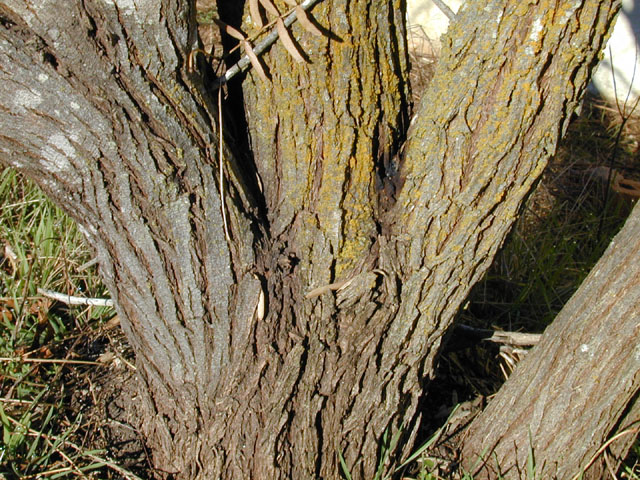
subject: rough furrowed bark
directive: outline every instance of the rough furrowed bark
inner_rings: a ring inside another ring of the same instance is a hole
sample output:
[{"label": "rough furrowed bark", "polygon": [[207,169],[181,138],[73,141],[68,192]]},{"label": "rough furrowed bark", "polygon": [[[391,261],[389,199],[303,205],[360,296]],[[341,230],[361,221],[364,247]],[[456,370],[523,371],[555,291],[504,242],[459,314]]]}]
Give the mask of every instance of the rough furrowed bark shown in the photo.
[{"label": "rough furrowed bark", "polygon": [[[115,299],[125,332],[136,353],[138,370],[145,386],[140,393],[147,416],[141,426],[153,448],[157,467],[195,478],[201,453],[203,425],[212,414],[212,396],[222,368],[234,351],[229,341],[229,315],[251,316],[260,287],[256,279],[243,280],[252,256],[251,242],[226,246],[216,174],[215,137],[210,122],[215,113],[206,103],[201,83],[186,71],[186,54],[196,45],[190,8],[177,9],[171,2],[136,4],[129,2],[67,2],[62,10],[57,2],[19,1],[1,3],[0,54],[0,160],[25,172],[77,221],[98,256],[102,276]],[[235,210],[228,220],[233,238],[251,238],[240,188],[236,183]],[[253,295],[251,313],[243,310],[248,303],[236,299]]]},{"label": "rough furrowed bark", "polygon": [[[406,97],[397,95],[394,102],[370,102],[360,89],[374,64],[373,83],[403,73],[403,65],[387,64],[383,46],[372,51],[368,18],[393,18],[382,2],[364,12],[359,2],[334,3],[313,9],[314,16],[340,40],[297,37],[312,59],[311,65],[296,66],[284,48],[277,45],[265,59],[272,82],[245,82],[245,99],[255,161],[264,189],[271,242],[260,259],[272,261],[259,267],[266,281],[270,315],[257,327],[279,352],[263,364],[273,364],[273,379],[292,374],[286,397],[291,404],[269,421],[279,427],[263,445],[268,447],[256,470],[296,476],[316,474],[327,477],[337,472],[336,452],[341,451],[356,478],[372,478],[383,433],[393,436],[401,426],[408,440],[417,422],[416,404],[443,337],[471,286],[482,276],[509,229],[524,198],[541,173],[579,99],[618,5],[539,3],[505,9],[503,2],[468,6],[451,33],[450,51],[441,62],[437,81],[417,112],[398,174],[393,141],[403,124],[393,122]],[[322,296],[305,299],[303,295],[322,285],[327,286]],[[450,86],[472,83],[472,92]],[[293,452],[291,458],[278,459],[278,451]],[[395,189],[401,190],[397,204],[393,207]],[[334,298],[330,291],[345,286]],[[384,178],[376,186],[375,173]],[[360,119],[354,129],[354,111]],[[321,449],[321,456],[307,454]]]},{"label": "rough furrowed bark", "polygon": [[432,81],[411,123],[398,178],[401,188],[399,197],[386,221],[391,235],[382,252],[398,258],[396,275],[401,279],[402,291],[399,312],[380,347],[383,352],[401,344],[406,352],[404,361],[415,371],[413,379],[428,374],[439,344],[471,287],[483,275],[511,227],[524,198],[540,175],[564,131],[586,85],[592,67],[612,25],[619,3],[589,0],[582,2],[469,2],[462,7],[444,40],[445,47]]},{"label": "rough furrowed bark", "polygon": [[[471,2],[455,24],[433,87],[418,110],[403,155],[396,154],[405,135],[408,97],[405,37],[400,0],[320,2],[311,13],[327,35],[316,38],[296,25],[289,30],[310,63],[297,65],[280,43],[273,46],[263,59],[271,78],[264,84],[249,74],[243,85],[253,162],[240,168],[228,150],[226,161],[229,194],[224,195],[231,238],[225,236],[217,175],[215,110],[197,76],[186,73],[186,56],[196,45],[192,11],[182,3],[120,1],[73,4],[63,16],[53,2],[6,2],[1,4],[0,83],[1,160],[27,172],[84,227],[99,256],[103,276],[114,297],[144,382],[143,403],[151,418],[143,424],[158,467],[181,478],[337,478],[341,451],[355,478],[373,478],[384,433],[390,439],[402,428],[407,449],[418,423],[417,404],[445,332],[472,284],[481,276],[512,223],[521,202],[542,169],[577,102],[612,15],[613,4],[556,2],[518,4],[503,11],[504,2]],[[254,167],[259,182],[241,177]],[[248,184],[261,184],[263,190],[250,192]],[[471,94],[458,86],[471,83]]]},{"label": "rough furrowed bark", "polygon": [[[595,479],[608,477],[607,471],[616,471],[637,436],[640,425],[640,346],[637,341],[640,336],[640,267],[637,260],[640,249],[640,207],[636,206],[626,224],[578,290],[544,334],[539,344],[529,353],[497,395],[469,428],[463,444],[463,460],[469,472],[476,466],[475,478],[496,478],[499,473],[509,478],[525,478],[530,451],[535,462],[536,478],[572,478],[587,469],[582,478]],[[597,455],[598,450],[617,434],[621,434],[604,454]]]},{"label": "rough furrowed bark", "polygon": [[[378,215],[387,196],[381,179],[403,139],[408,105],[407,62],[402,12],[398,2],[331,1],[318,4],[311,12],[316,22],[327,31],[327,36],[315,37],[296,25],[290,30],[310,63],[297,65],[283,46],[277,43],[263,59],[271,80],[266,83],[251,73],[243,85],[253,156],[264,191],[269,237],[257,260],[266,290],[269,313],[255,329],[260,401],[263,418],[252,472],[275,478],[335,478],[339,471],[338,452],[342,451],[356,478],[373,478],[382,434],[393,425],[397,407],[415,409],[418,396],[391,390],[386,400],[384,387],[391,377],[392,360],[380,371],[379,341],[394,310],[384,307],[397,303],[395,279],[386,278],[377,255]],[[230,424],[257,423],[249,410]],[[233,395],[241,399],[247,388],[242,384]],[[287,377],[285,389],[279,378]],[[275,2],[282,12],[287,7]]]}]

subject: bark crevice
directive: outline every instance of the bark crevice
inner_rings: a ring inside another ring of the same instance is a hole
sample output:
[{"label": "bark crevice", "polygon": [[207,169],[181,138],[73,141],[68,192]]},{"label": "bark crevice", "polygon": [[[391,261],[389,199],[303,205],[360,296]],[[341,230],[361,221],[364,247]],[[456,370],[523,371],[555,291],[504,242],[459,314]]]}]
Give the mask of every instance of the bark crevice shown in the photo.
[{"label": "bark crevice", "polygon": [[[147,417],[143,429],[154,448],[156,465],[185,479],[232,478],[334,478],[340,470],[337,452],[342,451],[354,478],[374,478],[383,434],[392,439],[402,427],[407,442],[391,455],[398,458],[407,452],[418,428],[420,396],[457,309],[504,239],[521,203],[552,152],[582,89],[566,85],[567,75],[584,84],[615,7],[594,18],[595,0],[584,0],[584,9],[543,22],[544,42],[534,36],[531,25],[548,14],[549,5],[495,2],[471,5],[455,19],[436,78],[408,126],[409,89],[404,12],[395,1],[338,0],[318,3],[312,15],[333,34],[317,38],[294,23],[290,31],[311,62],[297,65],[279,43],[262,56],[272,75],[266,84],[249,72],[239,85],[228,85],[223,132],[218,132],[216,99],[197,72],[186,72],[186,58],[197,45],[192,5],[127,1],[73,4],[63,19],[52,5],[29,0],[14,0],[12,13],[42,46],[2,26],[0,85],[18,85],[18,95],[0,86],[0,105],[11,105],[9,113],[0,110],[2,159],[27,172],[84,227],[97,252],[103,273],[137,357]],[[220,2],[222,17],[241,24],[240,5]],[[574,56],[561,56],[591,31],[598,38]],[[43,44],[54,57],[55,69],[41,57]],[[222,161],[225,174],[225,195],[216,176]],[[224,135],[223,158],[218,158],[217,135]],[[450,85],[475,84],[472,95]],[[226,208],[230,242],[223,227],[222,208]],[[327,286],[322,293],[308,299],[309,292]],[[523,131],[501,128],[505,124],[520,126]],[[72,114],[59,114],[61,104]]]}]

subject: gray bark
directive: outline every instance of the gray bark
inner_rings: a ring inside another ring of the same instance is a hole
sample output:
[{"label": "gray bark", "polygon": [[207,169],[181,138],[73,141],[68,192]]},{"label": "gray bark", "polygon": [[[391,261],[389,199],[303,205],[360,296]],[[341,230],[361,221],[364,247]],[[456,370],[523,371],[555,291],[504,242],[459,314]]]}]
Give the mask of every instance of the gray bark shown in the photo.
[{"label": "gray bark", "polygon": [[[418,403],[444,336],[471,286],[482,276],[513,222],[521,202],[542,171],[580,97],[619,3],[591,0],[555,5],[497,1],[472,3],[456,17],[433,84],[418,108],[407,135],[409,89],[402,13],[397,1],[324,1],[311,12],[329,34],[316,38],[294,25],[291,32],[312,63],[296,65],[279,44],[263,57],[272,81],[262,84],[250,75],[242,84],[253,156],[239,150],[243,137],[225,147],[226,194],[222,197],[217,180],[217,110],[200,74],[186,72],[186,56],[197,45],[193,6],[167,1],[74,2],[62,9],[53,3],[19,0],[0,3],[0,160],[27,173],[83,227],[100,260],[101,269],[136,355],[141,381],[141,405],[146,413],[140,420],[158,468],[181,478],[336,478],[341,450],[355,478],[373,478],[382,437],[404,429],[398,456],[409,449],[419,420]],[[261,297],[266,305],[264,318],[256,313]],[[229,240],[224,233],[223,207],[229,224]]]},{"label": "gray bark", "polygon": [[[483,413],[472,422],[464,442],[464,457],[467,468],[479,466],[474,478],[495,478],[499,474],[524,478],[530,447],[533,451],[536,467],[536,478],[571,478],[582,471],[596,457],[583,478],[597,479],[606,477],[605,455],[596,456],[598,449],[617,433],[627,430],[607,451],[609,462],[615,473],[636,438],[640,424],[640,266],[637,261],[640,249],[640,206],[636,206],[621,232],[614,239],[603,256],[552,324],[546,330],[540,342],[517,367],[509,379]],[[480,456],[486,461],[477,462]]]}]

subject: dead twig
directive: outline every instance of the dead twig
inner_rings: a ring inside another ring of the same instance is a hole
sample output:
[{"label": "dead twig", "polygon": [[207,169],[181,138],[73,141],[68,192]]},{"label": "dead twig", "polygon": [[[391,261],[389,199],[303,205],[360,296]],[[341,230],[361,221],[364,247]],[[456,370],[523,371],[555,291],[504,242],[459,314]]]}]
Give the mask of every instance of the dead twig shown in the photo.
[{"label": "dead twig", "polygon": [[45,289],[38,288],[37,293],[41,295],[69,305],[80,305],[97,306],[114,307],[114,303],[112,299],[104,298],[89,298],[70,295]]},{"label": "dead twig", "polygon": [[440,10],[449,20],[449,21],[453,21],[455,18],[455,14],[448,5],[445,4],[444,1],[440,0],[432,0],[433,2]]},{"label": "dead twig", "polygon": [[[227,70],[224,75],[218,78],[215,83],[214,87],[219,88],[228,81],[246,68],[252,63],[249,55],[245,54],[238,62]],[[297,19],[299,10],[307,11],[313,6],[322,0],[305,0],[296,8],[282,20],[285,27],[291,26]],[[263,40],[255,45],[252,50],[255,55],[259,55],[275,42],[279,37],[278,29],[273,29]]]},{"label": "dead twig", "polygon": [[101,365],[101,363],[92,361],[73,360],[63,359],[50,359],[40,358],[18,357],[0,357],[0,362],[12,362],[35,363],[62,364],[89,365]]},{"label": "dead twig", "polygon": [[455,335],[462,335],[472,339],[489,341],[495,343],[505,344],[515,346],[532,346],[537,344],[541,338],[541,334],[524,333],[520,332],[498,331],[487,329],[481,329],[462,324],[456,326]]}]

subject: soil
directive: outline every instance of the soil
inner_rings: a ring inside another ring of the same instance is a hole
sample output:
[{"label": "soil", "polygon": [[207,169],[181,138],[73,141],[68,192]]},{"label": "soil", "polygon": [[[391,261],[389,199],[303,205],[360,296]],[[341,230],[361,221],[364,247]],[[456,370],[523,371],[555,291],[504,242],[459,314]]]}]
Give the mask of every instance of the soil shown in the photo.
[{"label": "soil", "polygon": [[[71,417],[76,418],[80,413],[85,420],[82,429],[78,432],[83,438],[82,445],[88,450],[103,450],[115,464],[144,479],[150,479],[157,476],[152,467],[151,458],[136,424],[136,419],[141,418],[137,409],[140,384],[133,365],[133,354],[118,324],[108,329],[103,329],[85,336],[76,348],[76,353],[84,358],[105,364],[96,368],[69,370],[64,379],[65,384],[72,390],[69,406]],[[126,474],[121,474],[109,478],[127,478]],[[112,468],[107,474],[115,474]]]},{"label": "soil", "polygon": [[[70,407],[73,412],[83,414],[88,426],[82,433],[85,438],[83,443],[87,448],[104,449],[116,463],[144,479],[163,477],[160,473],[153,470],[149,454],[135,425],[138,388],[139,384],[132,365],[132,353],[119,327],[101,330],[92,337],[86,337],[76,352],[83,358],[100,360],[105,366],[86,370],[70,369],[65,381],[73,390]],[[451,461],[443,463],[441,473],[448,474],[454,466],[456,437],[484,404],[485,400],[498,390],[508,373],[508,363],[495,346],[482,344],[455,351],[446,352],[441,359],[435,377],[430,384],[429,395],[425,400],[423,410],[425,419],[417,445],[428,439],[446,423],[454,406],[463,402],[462,413],[450,420],[449,425],[440,435],[442,439],[435,451],[436,455],[445,456]],[[554,197],[561,193],[585,189],[584,166],[572,164],[572,169],[560,185],[557,181],[559,173],[567,166],[554,161],[540,186],[529,201],[532,212],[531,219],[539,218],[550,209]],[[415,104],[433,74],[435,58],[414,54],[412,58],[413,69],[411,75]],[[565,152],[557,157],[575,154],[578,149],[576,142],[582,135],[592,135],[573,125],[572,134],[576,140],[565,140]],[[632,155],[617,168],[624,169],[625,175],[638,178],[637,156]],[[628,126],[636,138],[640,138],[640,121]],[[603,117],[599,129],[608,133],[607,119]],[[590,120],[594,118],[592,102],[587,105]],[[210,45],[212,32],[207,30],[205,39]],[[486,318],[483,326],[492,325],[491,318]],[[110,471],[112,478],[125,478]]]}]

